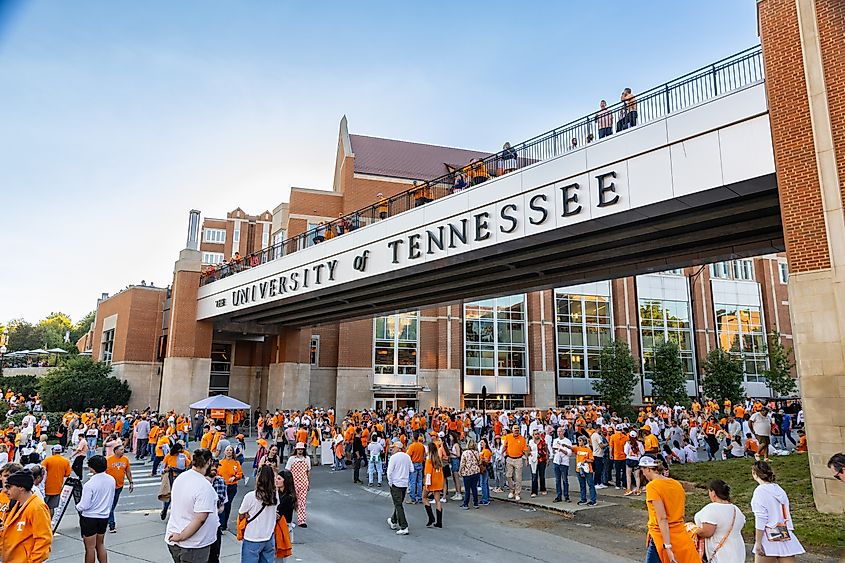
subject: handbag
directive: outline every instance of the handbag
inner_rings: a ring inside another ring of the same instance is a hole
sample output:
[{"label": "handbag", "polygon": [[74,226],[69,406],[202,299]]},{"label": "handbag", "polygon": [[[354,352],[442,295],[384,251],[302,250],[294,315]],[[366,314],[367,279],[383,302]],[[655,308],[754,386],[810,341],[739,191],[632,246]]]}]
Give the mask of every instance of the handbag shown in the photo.
[{"label": "handbag", "polygon": [[242,541],[244,538],[244,533],[246,528],[248,524],[257,518],[263,511],[266,505],[262,505],[261,509],[254,516],[250,518],[246,516],[239,514],[238,516],[236,530],[236,537],[238,541]]},{"label": "handbag", "polygon": [[765,531],[767,539],[773,542],[779,542],[791,540],[791,535],[788,529],[787,522],[788,518],[787,517],[785,504],[781,504],[783,519],[783,521],[776,523],[774,527],[766,526]]}]

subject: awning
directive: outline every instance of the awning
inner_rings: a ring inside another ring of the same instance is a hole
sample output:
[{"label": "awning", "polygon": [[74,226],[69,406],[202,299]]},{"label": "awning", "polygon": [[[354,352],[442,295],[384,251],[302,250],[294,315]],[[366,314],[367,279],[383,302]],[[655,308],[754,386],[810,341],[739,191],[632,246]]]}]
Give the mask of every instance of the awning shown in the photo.
[{"label": "awning", "polygon": [[199,401],[190,405],[190,408],[199,410],[214,409],[235,410],[250,409],[251,406],[241,401],[225,395],[215,395]]}]

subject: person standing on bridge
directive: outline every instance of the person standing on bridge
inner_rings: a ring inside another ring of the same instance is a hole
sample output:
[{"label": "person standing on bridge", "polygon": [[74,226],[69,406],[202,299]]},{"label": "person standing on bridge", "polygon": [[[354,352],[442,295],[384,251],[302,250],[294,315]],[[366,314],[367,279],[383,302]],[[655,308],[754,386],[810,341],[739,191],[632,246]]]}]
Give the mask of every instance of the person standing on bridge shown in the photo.
[{"label": "person standing on bridge", "polygon": [[600,139],[613,134],[613,116],[611,111],[607,109],[607,103],[605,100],[601,100],[599,110],[594,118],[594,122],[596,123],[598,131],[598,138]]},{"label": "person standing on bridge", "polygon": [[386,219],[388,216],[389,204],[389,200],[381,192],[376,195],[377,199],[378,197],[376,206],[379,219],[382,220]]},{"label": "person standing on bridge", "polygon": [[637,124],[637,119],[638,115],[637,110],[637,102],[635,97],[633,96],[631,88],[625,88],[621,95],[621,100],[624,104],[624,124],[623,129],[630,127],[635,127]]}]

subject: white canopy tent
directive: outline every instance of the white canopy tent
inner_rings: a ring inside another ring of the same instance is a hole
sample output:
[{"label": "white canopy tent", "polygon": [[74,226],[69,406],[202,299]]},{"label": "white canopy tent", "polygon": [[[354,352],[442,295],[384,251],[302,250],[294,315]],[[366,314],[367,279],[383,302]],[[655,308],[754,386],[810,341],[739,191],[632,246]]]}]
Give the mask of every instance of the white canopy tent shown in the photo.
[{"label": "white canopy tent", "polygon": [[203,410],[219,409],[224,410],[247,410],[251,408],[250,405],[234,398],[224,395],[216,395],[201,400],[190,405],[190,409]]}]

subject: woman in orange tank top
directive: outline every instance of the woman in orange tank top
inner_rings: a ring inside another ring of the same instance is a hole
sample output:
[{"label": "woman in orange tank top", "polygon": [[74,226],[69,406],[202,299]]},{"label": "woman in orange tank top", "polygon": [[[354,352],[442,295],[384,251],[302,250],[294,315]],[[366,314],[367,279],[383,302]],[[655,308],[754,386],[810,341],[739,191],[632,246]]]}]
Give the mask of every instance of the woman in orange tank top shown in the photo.
[{"label": "woman in orange tank top", "polygon": [[[425,508],[428,518],[427,527],[437,527],[442,528],[442,511],[441,496],[444,491],[445,481],[443,469],[443,463],[438,446],[433,442],[428,443],[428,454],[424,468],[424,482],[422,496]],[[436,519],[429,502],[429,492],[434,498],[436,513]]]}]

